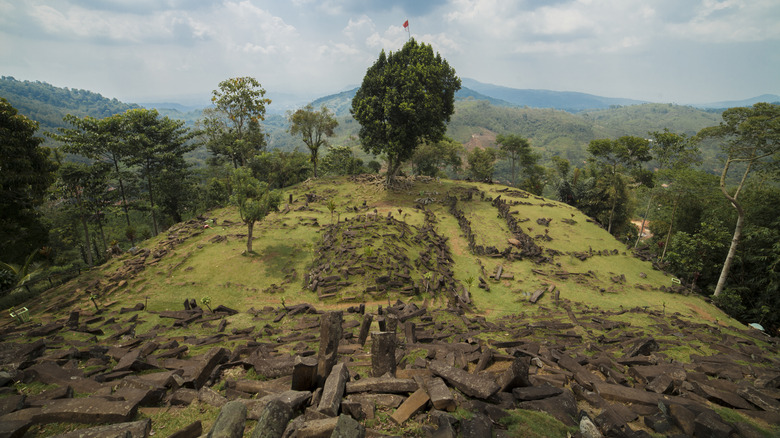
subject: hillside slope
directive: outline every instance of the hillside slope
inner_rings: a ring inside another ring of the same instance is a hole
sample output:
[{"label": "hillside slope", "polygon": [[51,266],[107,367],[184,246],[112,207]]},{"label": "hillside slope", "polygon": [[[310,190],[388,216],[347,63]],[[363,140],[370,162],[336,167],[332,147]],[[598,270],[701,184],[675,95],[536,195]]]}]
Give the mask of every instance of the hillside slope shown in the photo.
[{"label": "hillside slope", "polygon": [[56,87],[44,82],[34,81],[19,81],[12,77],[4,76],[0,80],[0,96],[6,99],[22,114],[40,124],[40,132],[48,131],[53,132],[59,127],[64,127],[63,117],[67,114],[82,116],[86,115],[101,118],[116,114],[139,106],[121,102],[116,99],[105,98],[100,94],[85,90]]},{"label": "hillside slope", "polygon": [[[428,179],[403,180],[396,191],[385,191],[379,176],[311,180],[284,190],[285,206],[255,227],[254,254],[244,255],[246,229],[233,208],[226,208],[173,227],[136,248],[25,305],[32,320],[16,326],[7,319],[0,323],[0,366],[16,375],[7,391],[10,413],[0,413],[1,430],[43,438],[97,423],[112,422],[111,428],[141,428],[142,436],[197,435],[223,423],[225,412],[243,405],[247,416],[234,421],[247,438],[255,428],[325,428],[327,437],[342,421],[394,436],[427,436],[436,430],[491,436],[491,430],[518,437],[564,437],[578,429],[580,411],[592,418],[603,433],[679,433],[740,431],[740,436],[777,433],[780,353],[775,339],[766,338],[732,320],[703,299],[673,287],[672,279],[625,251],[624,246],[574,208],[503,186]],[[291,406],[281,423],[268,424],[274,402]],[[88,436],[107,436],[106,426],[94,426]]]},{"label": "hillside slope", "polygon": [[[256,226],[254,246],[258,254],[248,257],[244,255],[246,229],[232,208],[211,212],[203,227],[184,232],[173,231],[144,243],[155,262],[138,265],[141,269],[129,269],[139,257],[126,254],[75,282],[84,294],[96,293],[112,300],[136,300],[140,296],[148,297],[150,309],[160,310],[178,306],[185,298],[211,295],[214,301],[245,307],[320,300],[330,308],[358,301],[378,302],[413,297],[444,302],[458,300],[476,312],[488,314],[516,313],[536,308],[528,303],[528,293],[554,285],[562,298],[613,309],[641,306],[689,315],[738,325],[699,297],[666,293],[672,279],[627,252],[623,245],[573,207],[506,187],[456,181],[411,181],[403,192],[385,192],[376,176],[350,179],[319,179],[283,190],[284,199],[294,201]],[[499,265],[504,275],[499,281],[492,280]],[[398,278],[378,278],[398,271],[404,274]],[[325,205],[332,200],[336,207],[332,216]],[[478,287],[483,279],[490,291]],[[545,295],[541,302],[550,302],[553,297]]]}]

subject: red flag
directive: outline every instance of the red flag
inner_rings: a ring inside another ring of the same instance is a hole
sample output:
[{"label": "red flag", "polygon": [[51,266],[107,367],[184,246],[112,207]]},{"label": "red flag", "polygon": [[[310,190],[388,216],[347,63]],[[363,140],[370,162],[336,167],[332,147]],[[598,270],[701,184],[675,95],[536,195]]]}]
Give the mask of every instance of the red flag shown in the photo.
[{"label": "red flag", "polygon": [[406,20],[403,24],[403,26],[405,29],[408,28],[409,24],[408,20]]}]

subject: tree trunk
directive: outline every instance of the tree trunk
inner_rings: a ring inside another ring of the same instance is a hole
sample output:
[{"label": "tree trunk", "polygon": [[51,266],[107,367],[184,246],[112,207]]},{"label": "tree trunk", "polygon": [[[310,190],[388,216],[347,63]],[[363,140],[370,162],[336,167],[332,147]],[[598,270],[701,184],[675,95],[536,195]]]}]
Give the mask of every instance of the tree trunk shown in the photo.
[{"label": "tree trunk", "polygon": [[87,263],[89,267],[93,266],[92,244],[91,244],[86,214],[84,214],[81,197],[77,188],[76,193],[76,197],[80,219],[82,223],[84,233],[85,245],[85,254],[87,258]]},{"label": "tree trunk", "polygon": [[737,211],[738,217],[730,247],[725,261],[715,290],[713,295],[718,296],[723,292],[733,259],[734,259],[737,247],[741,239],[742,229],[744,221],[744,210],[737,200],[737,197],[743,186],[747,176],[751,169],[752,165],[752,161],[750,161],[738,186],[733,197],[728,192],[725,185],[725,180],[732,159],[726,160],[720,182],[720,188],[724,196],[732,205]]},{"label": "tree trunk", "polygon": [[103,226],[101,221],[99,217],[98,218],[98,225],[101,236],[101,238],[103,246],[103,254],[105,255],[108,249]]},{"label": "tree trunk", "polygon": [[616,193],[613,197],[613,200],[608,223],[608,228],[607,232],[611,234],[612,225],[613,223],[613,218],[614,212],[616,208],[617,198]]},{"label": "tree trunk", "polygon": [[642,237],[642,235],[644,231],[646,222],[649,214],[649,210],[653,200],[654,196],[651,194],[650,198],[648,202],[641,226],[637,239],[634,246],[635,249],[638,245],[638,244]]},{"label": "tree trunk", "polygon": [[673,209],[672,216],[670,220],[669,228],[667,234],[662,253],[660,260],[662,262],[664,258],[670,242],[674,220],[679,203],[680,198],[681,194],[678,193]]},{"label": "tree trunk", "polygon": [[93,262],[92,247],[87,223],[87,219],[85,215],[81,214],[81,220],[85,235],[85,244],[86,250],[85,250],[87,261],[88,266],[93,266],[94,260]]},{"label": "tree trunk", "polygon": [[149,193],[151,215],[153,223],[154,236],[158,235],[158,227],[157,225],[154,204],[153,200],[152,185],[150,173],[152,173],[147,168],[147,181]]},{"label": "tree trunk", "polygon": [[253,237],[253,233],[254,221],[251,221],[247,223],[248,228],[247,237],[247,254],[251,254],[253,252],[252,241]]},{"label": "tree trunk", "polygon": [[716,296],[720,295],[724,289],[731,265],[735,256],[736,250],[741,238],[742,230],[744,219],[744,212],[739,204],[737,204],[738,217],[735,229],[729,250],[720,275],[715,291],[713,295]]},{"label": "tree trunk", "polygon": [[[130,228],[131,226],[128,210],[127,203],[123,181],[121,177],[120,172],[118,165],[118,161],[114,160],[115,168],[120,188],[120,191],[122,199],[122,205],[124,213],[126,219],[127,227]],[[134,239],[135,238],[131,237],[131,247],[135,247]]]},{"label": "tree trunk", "polygon": [[514,187],[517,187],[516,178],[516,159],[514,158],[511,159],[512,173],[512,183]]},{"label": "tree trunk", "polygon": [[318,154],[318,149],[312,148],[310,148],[311,153],[311,157],[310,161],[312,162],[313,168],[313,177],[317,179],[317,174]]},{"label": "tree trunk", "polygon": [[400,167],[401,164],[400,159],[393,160],[390,158],[388,158],[388,168],[386,182],[385,184],[389,188],[394,180],[395,175]]},{"label": "tree trunk", "polygon": [[611,234],[611,232],[613,221],[614,212],[616,208],[617,200],[617,190],[618,192],[617,183],[617,179],[618,177],[615,165],[613,166],[612,173],[613,180],[612,184],[614,193],[613,194],[613,199],[612,206],[610,212],[607,231]]}]

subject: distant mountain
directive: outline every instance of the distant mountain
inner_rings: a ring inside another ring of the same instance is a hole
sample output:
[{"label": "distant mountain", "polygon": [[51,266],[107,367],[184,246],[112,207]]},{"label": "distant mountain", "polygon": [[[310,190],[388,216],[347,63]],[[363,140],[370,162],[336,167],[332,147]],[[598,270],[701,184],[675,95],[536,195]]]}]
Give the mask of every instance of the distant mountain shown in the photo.
[{"label": "distant mountain", "polygon": [[189,112],[195,110],[201,110],[205,107],[202,105],[186,105],[174,102],[143,102],[138,104],[144,108],[151,109],[156,109],[159,111],[165,109],[170,110],[174,110],[183,113]]},{"label": "distant mountain", "polygon": [[752,106],[756,103],[763,102],[780,104],[780,96],[772,94],[765,94],[751,98],[742,100],[725,101],[690,105],[698,108],[713,109],[724,109],[736,107]]},{"label": "distant mountain", "polygon": [[615,106],[622,106],[646,103],[645,101],[623,98],[614,98],[598,96],[579,92],[524,89],[519,89],[483,83],[469,78],[462,78],[463,86],[490,97],[504,101],[517,106],[527,106],[533,108],[548,108],[564,110],[570,112],[576,112],[593,109],[605,109]]},{"label": "distant mountain", "polygon": [[337,116],[348,115],[351,107],[351,103],[358,89],[357,87],[353,89],[330,95],[319,98],[311,102],[312,106],[317,109],[324,105],[329,109]]},{"label": "distant mountain", "polygon": [[[338,93],[319,98],[311,102],[312,106],[316,109],[324,105],[330,109],[337,116],[348,115],[351,107],[351,103],[359,87]],[[482,94],[470,88],[464,87],[455,94],[455,101],[472,100],[487,101],[493,105],[507,107],[516,106],[509,102]]]}]

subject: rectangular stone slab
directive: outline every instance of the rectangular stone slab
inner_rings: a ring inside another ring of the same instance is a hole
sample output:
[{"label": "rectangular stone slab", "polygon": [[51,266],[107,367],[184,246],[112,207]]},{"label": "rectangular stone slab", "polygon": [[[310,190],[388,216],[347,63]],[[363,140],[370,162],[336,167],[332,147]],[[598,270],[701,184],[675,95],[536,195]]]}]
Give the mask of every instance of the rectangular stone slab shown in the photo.
[{"label": "rectangular stone slab", "polygon": [[384,378],[363,378],[359,380],[346,383],[346,391],[348,394],[353,393],[367,392],[382,393],[412,393],[418,389],[417,383],[412,379]]},{"label": "rectangular stone slab", "polygon": [[42,408],[40,416],[36,420],[41,423],[69,422],[93,424],[98,423],[118,423],[131,421],[137,411],[138,401],[111,401],[101,398],[92,397],[88,398],[65,399],[54,400]]},{"label": "rectangular stone slab", "polygon": [[437,377],[428,380],[426,386],[427,391],[435,409],[441,410],[452,411],[456,410],[456,404],[452,392],[446,385],[442,379]]},{"label": "rectangular stone slab", "polygon": [[469,396],[484,399],[486,399],[500,390],[500,386],[495,380],[478,375],[471,374],[458,368],[451,367],[439,360],[435,360],[430,363],[429,367],[433,373],[447,380],[450,384]]},{"label": "rectangular stone slab", "polygon": [[396,411],[391,415],[391,419],[398,424],[401,424],[407,420],[413,415],[425,406],[430,399],[427,392],[421,388],[416,391],[400,405]]}]

